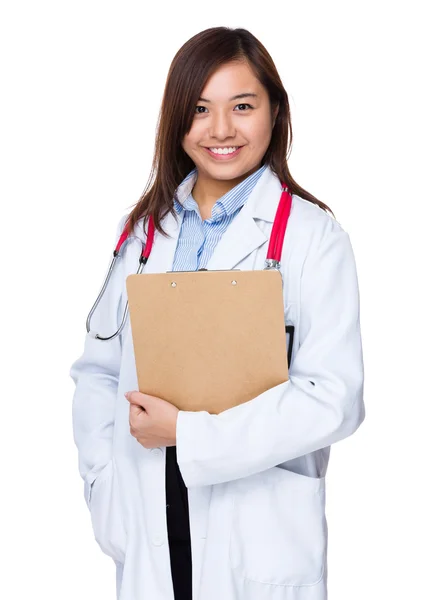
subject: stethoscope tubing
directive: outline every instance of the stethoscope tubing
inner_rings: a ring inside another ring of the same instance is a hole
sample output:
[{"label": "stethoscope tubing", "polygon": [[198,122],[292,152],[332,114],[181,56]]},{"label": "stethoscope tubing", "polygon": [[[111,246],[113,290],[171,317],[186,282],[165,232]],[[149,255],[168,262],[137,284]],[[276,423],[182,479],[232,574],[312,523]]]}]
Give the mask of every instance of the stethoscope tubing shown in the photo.
[{"label": "stethoscope tubing", "polygon": [[[276,213],[271,233],[264,270],[271,269],[280,269],[280,263],[283,245],[287,224],[290,214],[292,198],[284,181],[282,184],[282,192]],[[122,331],[127,321],[128,307],[128,300],[126,303],[121,323],[118,329],[112,335],[104,337],[96,333],[91,333],[91,319],[106,290],[116,263],[125,247],[132,238],[128,233],[127,222],[113,252],[113,257],[110,264],[101,289],[86,319],[86,328],[87,332],[97,339],[104,341],[108,341],[117,337]],[[153,246],[155,230],[153,218],[151,214],[148,220],[148,230],[147,237],[140,256],[138,269],[136,274],[142,273],[150,255]]]}]

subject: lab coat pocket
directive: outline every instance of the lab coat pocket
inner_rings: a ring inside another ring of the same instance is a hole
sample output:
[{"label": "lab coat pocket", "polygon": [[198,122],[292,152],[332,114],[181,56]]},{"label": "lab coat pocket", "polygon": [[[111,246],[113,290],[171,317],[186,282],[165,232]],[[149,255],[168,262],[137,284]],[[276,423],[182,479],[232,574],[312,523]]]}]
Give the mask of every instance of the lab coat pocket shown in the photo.
[{"label": "lab coat pocket", "polygon": [[242,578],[263,584],[287,586],[311,586],[317,584],[323,577],[326,561],[326,543],[327,535],[325,512],[325,479],[310,477],[275,467],[238,481],[234,504],[230,543],[230,566]]},{"label": "lab coat pocket", "polygon": [[125,558],[126,540],[126,533],[123,522],[119,494],[115,463],[112,459],[99,474],[92,485],[90,497],[90,509],[92,525],[95,538],[103,552],[115,560],[124,563]]}]

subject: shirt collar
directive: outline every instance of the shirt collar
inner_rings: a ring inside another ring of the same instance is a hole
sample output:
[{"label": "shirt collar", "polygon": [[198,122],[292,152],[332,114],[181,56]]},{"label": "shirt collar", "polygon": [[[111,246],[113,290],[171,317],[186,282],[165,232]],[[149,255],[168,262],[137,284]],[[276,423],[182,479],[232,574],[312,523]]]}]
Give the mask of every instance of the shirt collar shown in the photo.
[{"label": "shirt collar", "polygon": [[195,167],[184,179],[178,187],[175,194],[174,203],[175,209],[178,214],[184,209],[184,204],[187,198],[189,197],[194,185],[197,178],[197,168]]},{"label": "shirt collar", "polygon": [[[268,165],[264,165],[217,200],[212,211],[212,218],[227,216],[232,214],[245,203],[255,184],[266,169]],[[186,177],[177,189],[174,201],[175,210],[178,214],[183,210],[198,210],[198,206],[191,193],[197,178],[197,168],[195,167]]]}]

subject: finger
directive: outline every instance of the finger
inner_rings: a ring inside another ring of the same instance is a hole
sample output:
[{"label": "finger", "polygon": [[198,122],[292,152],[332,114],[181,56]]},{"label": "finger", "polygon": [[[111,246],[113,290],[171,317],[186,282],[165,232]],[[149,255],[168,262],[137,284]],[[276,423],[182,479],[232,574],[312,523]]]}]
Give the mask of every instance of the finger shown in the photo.
[{"label": "finger", "polygon": [[137,427],[142,426],[142,422],[143,414],[145,415],[145,411],[140,407],[134,406],[131,405],[129,413],[129,425],[132,427]]},{"label": "finger", "polygon": [[134,416],[137,415],[139,415],[142,410],[144,409],[138,405],[134,404],[130,404],[129,409],[130,414]]},{"label": "finger", "polygon": [[127,392],[124,394],[127,400],[132,404],[138,405],[140,406],[144,406],[145,398],[145,394],[143,394],[138,391],[130,391],[132,392]]},{"label": "finger", "polygon": [[129,414],[133,416],[134,417],[141,415],[141,413],[146,412],[144,408],[140,405],[131,403],[129,409]]}]

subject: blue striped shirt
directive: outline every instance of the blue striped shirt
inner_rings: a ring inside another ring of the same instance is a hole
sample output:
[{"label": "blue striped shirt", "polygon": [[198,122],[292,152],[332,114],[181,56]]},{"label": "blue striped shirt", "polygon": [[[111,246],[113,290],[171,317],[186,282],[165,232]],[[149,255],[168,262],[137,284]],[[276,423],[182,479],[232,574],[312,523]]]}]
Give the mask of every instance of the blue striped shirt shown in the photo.
[{"label": "blue striped shirt", "polygon": [[175,210],[179,214],[184,210],[185,212],[181,226],[172,268],[173,271],[195,271],[201,268],[205,268],[218,242],[232,221],[239,212],[248,198],[252,190],[265,169],[267,165],[264,165],[217,200],[212,209],[210,218],[202,221],[197,203],[192,195],[192,190],[197,178],[197,169],[195,168],[189,173],[177,189],[174,201]]}]

